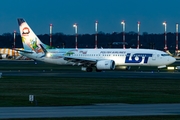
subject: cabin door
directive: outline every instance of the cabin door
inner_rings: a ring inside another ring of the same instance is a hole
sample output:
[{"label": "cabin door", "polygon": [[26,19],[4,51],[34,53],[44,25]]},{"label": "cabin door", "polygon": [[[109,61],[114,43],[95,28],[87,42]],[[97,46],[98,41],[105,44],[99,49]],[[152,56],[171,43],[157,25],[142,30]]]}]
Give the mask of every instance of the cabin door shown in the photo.
[{"label": "cabin door", "polygon": [[152,58],[152,60],[156,60],[156,53],[153,53]]}]

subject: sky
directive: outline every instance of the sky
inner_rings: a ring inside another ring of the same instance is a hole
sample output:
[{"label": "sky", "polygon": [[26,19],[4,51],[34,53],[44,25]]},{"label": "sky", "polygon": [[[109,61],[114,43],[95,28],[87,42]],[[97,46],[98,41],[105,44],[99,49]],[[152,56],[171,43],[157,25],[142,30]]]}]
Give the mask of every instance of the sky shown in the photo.
[{"label": "sky", "polygon": [[36,34],[49,34],[49,25],[53,23],[53,33],[62,33],[72,35],[75,33],[75,29],[73,28],[73,24],[76,23],[78,24],[78,34],[91,34],[95,33],[95,21],[98,20],[98,31],[101,31],[105,33],[122,32],[122,26],[121,21],[125,19],[125,31],[128,32],[132,31],[137,32],[137,22],[140,21],[140,32],[157,33],[164,33],[164,27],[162,24],[165,20],[167,23],[167,32],[175,32],[175,24],[180,22],[180,0],[1,0],[0,9],[0,34],[7,33],[11,33],[15,30],[19,33],[19,27],[17,23],[17,18],[24,18],[31,28]]}]

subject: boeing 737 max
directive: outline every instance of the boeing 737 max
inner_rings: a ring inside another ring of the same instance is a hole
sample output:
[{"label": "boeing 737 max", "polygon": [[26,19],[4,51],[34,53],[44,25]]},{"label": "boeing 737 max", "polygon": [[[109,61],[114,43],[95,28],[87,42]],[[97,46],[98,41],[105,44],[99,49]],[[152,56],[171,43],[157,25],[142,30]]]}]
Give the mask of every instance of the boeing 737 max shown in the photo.
[{"label": "boeing 737 max", "polygon": [[41,42],[29,26],[24,19],[18,19],[19,26],[20,32],[22,39],[24,50],[19,50],[20,54],[21,54],[28,57],[38,61],[43,61],[49,63],[57,64],[62,65],[70,65],[68,64],[82,66],[82,70],[89,72],[91,72],[95,66],[96,70],[96,71],[107,70],[113,70],[118,66],[157,66],[158,68],[162,68],[174,62],[175,62],[176,59],[172,57],[168,54],[162,51],[149,49],[74,49],[66,49],[52,48],[49,46]]}]

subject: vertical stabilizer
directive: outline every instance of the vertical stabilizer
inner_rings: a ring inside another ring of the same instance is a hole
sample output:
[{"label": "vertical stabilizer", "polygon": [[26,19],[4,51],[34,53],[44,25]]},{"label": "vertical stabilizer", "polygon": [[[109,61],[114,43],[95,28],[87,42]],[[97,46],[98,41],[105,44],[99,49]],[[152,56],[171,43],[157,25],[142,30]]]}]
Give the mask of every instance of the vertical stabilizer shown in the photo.
[{"label": "vertical stabilizer", "polygon": [[46,48],[47,45],[43,44],[32,30],[29,26],[24,19],[20,18],[19,17],[18,21],[20,32],[20,34],[21,36],[24,49],[25,50],[31,50],[36,52],[37,53],[43,52],[42,48],[41,48],[40,44],[44,46]]}]

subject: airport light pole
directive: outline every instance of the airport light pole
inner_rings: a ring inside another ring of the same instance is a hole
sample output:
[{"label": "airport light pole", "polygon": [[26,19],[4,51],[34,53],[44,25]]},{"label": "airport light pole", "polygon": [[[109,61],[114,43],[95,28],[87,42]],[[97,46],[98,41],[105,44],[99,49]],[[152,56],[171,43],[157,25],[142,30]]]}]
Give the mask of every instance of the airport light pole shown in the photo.
[{"label": "airport light pole", "polygon": [[[13,47],[14,49],[12,51],[14,54],[14,59],[15,59],[15,45],[16,35],[16,31],[14,29],[14,42]],[[14,52],[13,52],[13,51],[14,51]]]},{"label": "airport light pole", "polygon": [[78,37],[77,28],[77,24],[76,22],[73,26],[75,29],[75,47],[77,50],[77,35]]},{"label": "airport light pole", "polygon": [[137,30],[138,34],[137,39],[137,49],[139,49],[139,43],[140,45],[139,41],[139,37],[140,33],[139,34],[140,26],[140,22],[138,20],[137,26]]},{"label": "airport light pole", "polygon": [[167,25],[166,21],[164,22],[163,23],[164,26],[165,30],[164,28],[165,32],[164,30],[165,40],[165,45],[164,50],[167,51],[167,34],[166,36]]},{"label": "airport light pole", "polygon": [[178,23],[176,23],[176,56],[178,53]]},{"label": "airport light pole", "polygon": [[50,46],[52,46],[52,24],[50,24]]},{"label": "airport light pole", "polygon": [[123,28],[123,49],[125,49],[125,23],[124,19],[121,23]]},{"label": "airport light pole", "polygon": [[96,31],[95,38],[95,49],[97,49],[97,41],[98,29],[98,21],[96,21],[95,24],[95,33]]}]

